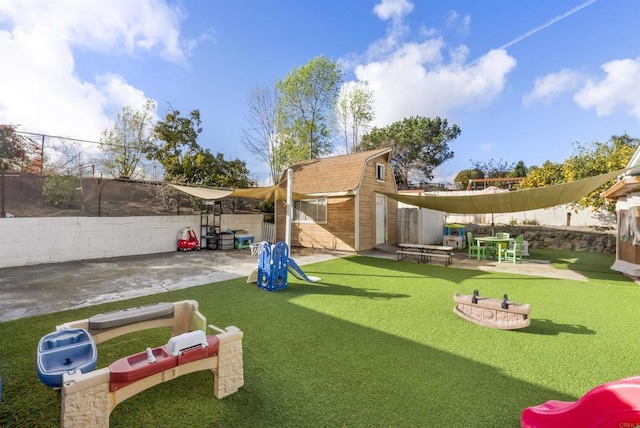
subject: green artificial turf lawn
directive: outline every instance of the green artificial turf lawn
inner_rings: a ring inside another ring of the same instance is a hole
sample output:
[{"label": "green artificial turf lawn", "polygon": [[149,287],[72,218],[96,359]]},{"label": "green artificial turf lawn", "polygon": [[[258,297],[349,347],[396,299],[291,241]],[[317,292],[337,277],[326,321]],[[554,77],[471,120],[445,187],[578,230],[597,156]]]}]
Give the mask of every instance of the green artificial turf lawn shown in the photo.
[{"label": "green artificial turf lawn", "polygon": [[[495,273],[356,256],[305,266],[305,273],[323,278],[321,283],[305,284],[289,277],[289,288],[278,292],[264,292],[243,278],[178,291],[0,324],[0,373],[4,385],[0,407],[0,427],[59,427],[60,395],[39,382],[34,365],[38,340],[62,322],[82,319],[101,312],[162,301],[197,300],[208,321],[220,327],[234,325],[243,330],[245,385],[237,393],[218,401],[213,395],[212,374],[201,371],[158,385],[120,404],[111,415],[111,427],[153,426],[176,427],[282,427],[315,426],[517,427],[522,409],[551,399],[573,401],[598,384],[638,374],[640,336],[635,303],[640,297],[640,287],[627,278],[608,269],[614,260],[610,255],[545,251],[532,253],[532,257],[550,259],[560,267],[585,271],[588,281],[563,280]],[[507,292],[511,301],[531,304],[531,324],[527,329],[507,331],[484,328],[457,317],[452,313],[454,292],[469,294],[479,288],[481,295],[499,298]],[[169,330],[159,329],[129,335],[98,345],[100,368],[117,359],[167,342]]]}]

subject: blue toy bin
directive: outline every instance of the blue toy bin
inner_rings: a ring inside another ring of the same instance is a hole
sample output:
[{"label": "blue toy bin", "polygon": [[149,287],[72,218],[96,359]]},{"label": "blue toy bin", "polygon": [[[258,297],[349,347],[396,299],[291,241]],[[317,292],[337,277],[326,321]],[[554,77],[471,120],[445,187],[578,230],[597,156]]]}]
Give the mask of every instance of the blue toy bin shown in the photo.
[{"label": "blue toy bin", "polygon": [[97,349],[94,340],[90,333],[83,329],[79,328],[56,331],[42,337],[39,343],[37,353],[37,366],[39,379],[46,385],[53,388],[61,388],[63,374],[79,370],[84,373],[94,370],[97,364]]}]

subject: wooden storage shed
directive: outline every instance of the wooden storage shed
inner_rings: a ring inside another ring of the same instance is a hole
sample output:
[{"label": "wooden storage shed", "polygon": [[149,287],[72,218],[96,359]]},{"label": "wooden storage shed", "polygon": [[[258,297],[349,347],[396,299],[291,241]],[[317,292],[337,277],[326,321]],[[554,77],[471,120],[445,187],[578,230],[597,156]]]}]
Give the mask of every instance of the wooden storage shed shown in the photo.
[{"label": "wooden storage shed", "polygon": [[[313,196],[316,199],[295,200],[293,219],[291,229],[291,245],[295,246],[359,252],[369,250],[380,244],[396,245],[397,241],[397,201],[374,192],[379,191],[392,193],[397,191],[393,173],[388,163],[391,149],[387,148],[352,154],[318,159],[306,160],[291,166],[293,173],[293,191]],[[286,206],[284,202],[277,202],[275,210],[276,231],[276,240],[285,241]],[[286,187],[287,177],[285,172],[281,185]]]}]

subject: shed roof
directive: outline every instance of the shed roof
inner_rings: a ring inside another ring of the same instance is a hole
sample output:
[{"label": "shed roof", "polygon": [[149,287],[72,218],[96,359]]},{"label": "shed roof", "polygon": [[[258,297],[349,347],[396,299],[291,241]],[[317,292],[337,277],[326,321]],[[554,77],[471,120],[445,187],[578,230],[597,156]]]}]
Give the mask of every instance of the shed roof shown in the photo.
[{"label": "shed roof", "polygon": [[606,200],[610,202],[614,202],[618,199],[627,195],[640,189],[640,146],[639,144],[627,165],[627,171],[619,177],[617,182],[613,184],[610,188],[601,193],[601,196]]},{"label": "shed roof", "polygon": [[[384,162],[388,162],[391,148],[383,148],[346,155],[301,161],[290,167],[294,171],[293,190],[298,193],[315,194],[338,193],[355,191],[359,186],[367,162],[378,157],[383,157]],[[286,171],[281,184],[286,186]]]}]

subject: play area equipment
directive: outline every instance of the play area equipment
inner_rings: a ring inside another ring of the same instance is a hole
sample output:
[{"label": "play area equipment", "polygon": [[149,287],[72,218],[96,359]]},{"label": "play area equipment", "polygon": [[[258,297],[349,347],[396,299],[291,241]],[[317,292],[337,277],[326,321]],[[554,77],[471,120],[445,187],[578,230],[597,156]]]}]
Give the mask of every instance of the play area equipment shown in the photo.
[{"label": "play area equipment", "polygon": [[61,388],[63,374],[79,370],[82,374],[94,370],[97,364],[97,349],[92,337],[87,331],[81,328],[56,331],[41,337],[37,351],[37,369],[40,380],[46,385],[53,388]]},{"label": "play area equipment", "polygon": [[478,290],[474,290],[473,295],[462,295],[455,293],[453,298],[456,305],[453,310],[455,314],[466,320],[482,326],[499,329],[519,329],[529,326],[530,322],[529,316],[530,310],[530,304],[519,304],[508,300],[507,294],[504,295],[502,300],[480,297]]},{"label": "play area equipment", "polygon": [[257,244],[253,244],[251,248],[253,253],[257,253],[258,257],[258,267],[248,276],[247,283],[256,283],[259,288],[269,291],[274,291],[281,290],[287,287],[288,283],[288,273],[290,273],[298,279],[311,283],[320,281],[321,278],[306,275],[293,259],[289,258],[289,248],[285,242],[278,242],[272,247],[268,242],[264,241]]},{"label": "play area equipment", "polygon": [[[206,336],[207,320],[198,310],[198,302],[191,300],[170,303],[160,303],[100,314],[87,319],[70,322],[57,326],[56,331],[43,337],[38,346],[38,374],[45,385],[61,389],[61,423],[63,427],[109,427],[109,415],[119,403],[153,386],[196,371],[209,370],[214,374],[214,396],[220,399],[237,391],[244,383],[242,348],[243,331],[233,326],[222,329],[209,324],[219,334]],[[144,351],[115,361],[107,367],[95,370],[85,366],[90,359],[88,348],[128,333],[158,327],[166,327],[172,329],[172,336],[164,346],[148,348]],[[44,372],[40,376],[41,364]]]},{"label": "play area equipment", "polygon": [[523,412],[521,418],[521,428],[552,428],[569,427],[592,428],[632,428],[640,425],[640,376],[635,376],[600,385],[588,392],[576,402],[568,402],[552,400],[537,406],[526,408]]},{"label": "play area equipment", "polygon": [[199,251],[200,247],[198,239],[195,232],[192,228],[188,227],[184,227],[179,231],[177,241],[177,251],[187,251],[192,250]]}]

